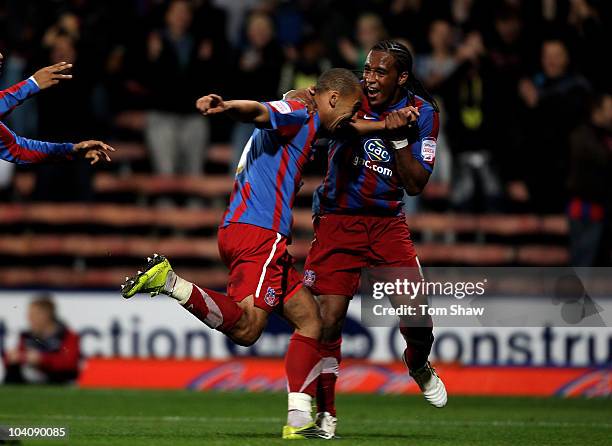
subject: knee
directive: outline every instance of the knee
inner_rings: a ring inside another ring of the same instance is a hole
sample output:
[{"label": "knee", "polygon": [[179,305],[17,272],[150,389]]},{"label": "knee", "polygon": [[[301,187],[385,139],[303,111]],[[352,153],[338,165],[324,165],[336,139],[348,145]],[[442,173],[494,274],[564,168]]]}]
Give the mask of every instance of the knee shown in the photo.
[{"label": "knee", "polygon": [[336,312],[328,312],[324,311],[321,316],[322,330],[321,335],[321,339],[325,341],[332,341],[340,338],[341,336],[343,326],[345,317],[344,313]]},{"label": "knee", "polygon": [[312,312],[308,317],[303,319],[296,327],[296,332],[300,333],[301,335],[320,340],[322,333],[322,323],[321,316],[316,312]]},{"label": "knee", "polygon": [[249,347],[253,345],[259,338],[261,334],[261,330],[254,328],[250,328],[246,327],[248,328],[234,330],[231,334],[231,339],[237,344],[244,347]]},{"label": "knee", "polygon": [[232,340],[237,344],[244,347],[252,346],[259,338],[265,326],[265,323],[260,323],[253,317],[245,312],[231,331],[227,333]]}]

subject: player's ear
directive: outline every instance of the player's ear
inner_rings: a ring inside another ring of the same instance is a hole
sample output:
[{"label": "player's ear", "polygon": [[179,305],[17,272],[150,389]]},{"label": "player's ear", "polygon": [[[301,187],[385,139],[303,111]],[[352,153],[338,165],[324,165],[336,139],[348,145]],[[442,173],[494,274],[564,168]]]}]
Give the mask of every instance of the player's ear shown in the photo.
[{"label": "player's ear", "polygon": [[331,108],[335,108],[338,102],[339,98],[339,92],[337,91],[331,91],[329,97],[329,103]]},{"label": "player's ear", "polygon": [[409,73],[407,72],[403,72],[399,75],[398,80],[398,85],[401,87],[405,86],[405,85],[408,81],[409,77]]}]

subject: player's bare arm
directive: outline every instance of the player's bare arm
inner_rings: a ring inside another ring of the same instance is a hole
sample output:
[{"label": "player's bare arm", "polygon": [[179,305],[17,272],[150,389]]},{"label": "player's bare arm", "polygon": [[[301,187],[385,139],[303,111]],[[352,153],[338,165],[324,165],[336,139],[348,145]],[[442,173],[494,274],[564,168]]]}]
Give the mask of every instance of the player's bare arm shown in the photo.
[{"label": "player's bare arm", "polygon": [[235,100],[225,101],[221,96],[214,94],[210,94],[200,98],[196,102],[196,107],[203,116],[208,116],[225,113],[233,119],[243,122],[250,122],[259,125],[265,125],[270,122],[270,118],[268,110],[264,105],[256,101],[244,100]]},{"label": "player's bare arm", "polygon": [[412,154],[410,147],[414,142],[415,136],[418,138],[417,120],[420,114],[416,107],[411,106],[389,113],[385,119],[385,126],[392,144],[397,149],[395,158],[399,176],[404,186],[406,193],[412,196],[420,194],[429,180],[430,174]]},{"label": "player's bare arm", "polygon": [[78,143],[73,146],[73,151],[81,155],[86,159],[91,160],[89,164],[93,165],[97,163],[101,160],[110,162],[111,160],[109,153],[117,150],[109,145],[101,141],[95,140],[87,140]]}]

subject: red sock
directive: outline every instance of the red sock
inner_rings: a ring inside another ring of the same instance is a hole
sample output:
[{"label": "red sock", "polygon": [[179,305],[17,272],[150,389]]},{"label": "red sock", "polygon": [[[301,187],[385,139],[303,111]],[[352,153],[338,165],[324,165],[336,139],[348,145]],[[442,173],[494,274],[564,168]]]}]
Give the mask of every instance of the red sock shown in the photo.
[{"label": "red sock", "polygon": [[317,390],[317,413],[328,412],[333,416],[336,416],[335,397],[335,389],[336,383],[339,373],[339,365],[341,361],[341,347],[342,337],[334,341],[322,341],[320,344],[320,350],[322,358],[322,369]]},{"label": "red sock", "polygon": [[407,365],[410,370],[417,370],[425,365],[431,350],[434,338],[433,336],[431,327],[400,327],[400,331],[406,342],[407,347],[404,352],[404,357]]},{"label": "red sock", "polygon": [[321,356],[319,350],[319,342],[315,339],[294,333],[290,339],[288,349],[285,358],[285,366],[288,383],[288,388],[289,392],[298,392],[308,394],[314,398],[321,369]]},{"label": "red sock", "polygon": [[233,301],[227,295],[205,288],[201,288],[194,284],[192,288],[191,295],[188,301],[183,305],[186,310],[210,327],[225,333],[231,330],[235,325],[243,314],[243,310]]}]

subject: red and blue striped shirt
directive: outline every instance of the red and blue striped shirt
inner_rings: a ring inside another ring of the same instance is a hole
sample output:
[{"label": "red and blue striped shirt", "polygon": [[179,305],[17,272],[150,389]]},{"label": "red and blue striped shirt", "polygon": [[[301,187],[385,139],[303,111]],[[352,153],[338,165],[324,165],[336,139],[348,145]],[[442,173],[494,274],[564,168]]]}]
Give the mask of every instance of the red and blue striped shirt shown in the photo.
[{"label": "red and blue striped shirt", "polygon": [[[19,164],[37,163],[56,158],[69,158],[73,153],[73,144],[69,143],[53,143],[34,140],[22,137],[17,135],[2,122],[0,120],[0,159]],[[29,78],[7,89],[0,92],[0,119],[6,115],[32,95],[37,93],[41,90],[33,79]]]},{"label": "red and blue striped shirt", "polygon": [[310,115],[304,105],[296,100],[265,102],[270,115],[270,128],[259,128],[255,130],[246,145],[239,163],[229,205],[224,215],[221,228],[233,223],[246,223],[272,230],[289,237],[292,225],[292,209],[295,197],[302,183],[302,173],[304,165],[312,158],[313,152],[312,143],[321,124],[317,113]]},{"label": "red and blue striped shirt", "polygon": [[[395,149],[391,147],[382,135],[370,135],[344,140],[329,140],[328,166],[326,177],[314,193],[313,202],[313,211],[315,215],[330,213],[370,215],[400,215],[402,211],[404,190],[397,170],[395,158]],[[419,137],[410,147],[413,157],[429,172],[433,171],[439,126],[439,116],[431,104],[416,96],[408,94],[401,101],[391,106],[382,113],[378,114],[371,110],[366,99],[362,100],[362,108],[356,117],[360,119],[382,121],[389,112],[411,105],[419,109],[420,115],[418,119]]]}]

